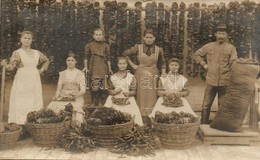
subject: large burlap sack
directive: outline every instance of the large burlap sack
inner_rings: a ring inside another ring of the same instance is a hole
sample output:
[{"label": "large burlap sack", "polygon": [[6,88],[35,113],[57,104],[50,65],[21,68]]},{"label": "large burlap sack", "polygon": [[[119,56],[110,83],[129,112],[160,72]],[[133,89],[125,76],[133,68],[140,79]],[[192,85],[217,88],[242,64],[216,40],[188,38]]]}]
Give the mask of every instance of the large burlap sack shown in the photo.
[{"label": "large burlap sack", "polygon": [[219,110],[216,115],[215,118],[210,125],[213,129],[214,128],[227,131],[237,131],[241,127],[250,103],[250,99],[251,99],[254,92],[254,86],[257,79],[257,75],[259,71],[259,67],[258,62],[254,61],[250,59],[244,59],[240,58],[233,64],[231,68],[230,81],[227,87],[226,95],[221,98],[220,102],[220,106]]}]

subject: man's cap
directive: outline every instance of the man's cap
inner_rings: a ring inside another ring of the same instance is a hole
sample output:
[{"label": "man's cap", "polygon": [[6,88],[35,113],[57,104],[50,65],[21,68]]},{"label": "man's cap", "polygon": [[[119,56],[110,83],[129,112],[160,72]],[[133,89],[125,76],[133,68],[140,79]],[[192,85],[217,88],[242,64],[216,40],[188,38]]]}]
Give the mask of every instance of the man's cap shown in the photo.
[{"label": "man's cap", "polygon": [[219,31],[227,31],[227,25],[224,23],[219,23],[216,28],[216,32]]}]

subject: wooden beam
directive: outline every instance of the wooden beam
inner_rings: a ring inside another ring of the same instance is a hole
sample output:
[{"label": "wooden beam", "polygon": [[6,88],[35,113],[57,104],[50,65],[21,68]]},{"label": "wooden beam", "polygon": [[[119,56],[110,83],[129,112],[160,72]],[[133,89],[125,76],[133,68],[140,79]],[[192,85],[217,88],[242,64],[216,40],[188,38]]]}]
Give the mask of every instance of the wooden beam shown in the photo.
[{"label": "wooden beam", "polygon": [[249,122],[249,126],[252,130],[257,132],[258,130],[258,121],[259,117],[258,113],[259,107],[259,100],[260,88],[260,84],[257,82],[255,85],[255,89],[253,95],[252,93],[252,97],[250,101],[250,105]]},{"label": "wooden beam", "polygon": [[205,145],[212,145],[216,144],[225,145],[254,145],[259,143],[259,134],[251,129],[247,127],[242,127],[240,130],[240,132],[233,132],[223,131],[212,128],[208,125],[200,125],[200,128],[198,132],[200,137]]},{"label": "wooden beam", "polygon": [[1,90],[1,96],[0,111],[0,133],[3,132],[4,132],[4,127],[3,118],[4,100],[4,96],[5,82],[5,66],[3,66],[2,69],[2,75]]}]

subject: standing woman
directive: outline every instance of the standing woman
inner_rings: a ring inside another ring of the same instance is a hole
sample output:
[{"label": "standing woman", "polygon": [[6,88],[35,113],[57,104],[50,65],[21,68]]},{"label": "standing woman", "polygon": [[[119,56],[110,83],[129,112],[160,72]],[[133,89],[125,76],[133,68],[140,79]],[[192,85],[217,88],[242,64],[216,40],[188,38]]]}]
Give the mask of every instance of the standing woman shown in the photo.
[{"label": "standing woman", "polygon": [[[13,84],[11,90],[9,105],[8,123],[12,122],[23,125],[25,123],[28,113],[32,111],[41,109],[43,107],[42,90],[40,75],[42,73],[48,68],[49,62],[48,58],[41,53],[41,52],[37,50],[31,49],[31,46],[33,38],[33,33],[29,31],[22,31],[20,40],[22,45],[21,48],[13,52],[11,59],[10,57],[10,62],[11,63],[7,64],[4,59],[1,63],[1,65],[6,67],[6,69],[10,71],[16,68],[18,69],[14,78]],[[41,63],[41,68],[37,70],[37,66]]]},{"label": "standing woman", "polygon": [[135,70],[136,68],[135,75],[137,79],[137,103],[140,109],[143,119],[144,123],[149,124],[151,120],[147,117],[152,111],[155,104],[157,100],[156,88],[157,80],[159,76],[158,66],[162,69],[162,75],[165,76],[166,74],[166,65],[162,48],[159,47],[154,44],[155,40],[155,34],[153,30],[149,29],[146,29],[143,36],[144,43],[140,44],[137,44],[124,52],[123,55],[127,56],[136,55],[139,63],[139,66],[137,66],[131,62],[129,58],[129,63]]}]

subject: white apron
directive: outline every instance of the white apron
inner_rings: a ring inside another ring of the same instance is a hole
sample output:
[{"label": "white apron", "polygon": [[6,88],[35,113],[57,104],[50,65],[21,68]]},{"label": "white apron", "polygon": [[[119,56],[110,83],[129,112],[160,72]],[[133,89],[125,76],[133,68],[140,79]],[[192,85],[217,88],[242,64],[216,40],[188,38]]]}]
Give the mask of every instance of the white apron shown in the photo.
[{"label": "white apron", "polygon": [[[137,104],[134,97],[129,97],[128,101],[131,102],[129,103],[131,104],[122,106],[114,104],[112,101],[112,97],[113,96],[109,95],[104,106],[107,107],[112,107],[119,111],[124,112],[131,114],[134,118],[134,122],[139,125],[142,126],[143,126],[143,122],[142,120],[141,113]],[[122,90],[123,91],[116,95],[114,96],[117,98],[121,98],[125,97],[123,94],[123,92],[127,92],[129,91],[129,87],[131,84],[131,82],[134,77],[131,73],[127,73],[127,76],[124,78],[119,77],[116,75],[115,74],[111,76],[111,80],[115,88],[121,88]]]},{"label": "white apron", "polygon": [[[155,115],[156,111],[159,111],[163,113],[169,113],[173,111],[178,113],[182,112],[189,113],[197,117],[197,116],[192,109],[189,103],[186,99],[187,98],[181,98],[183,102],[183,106],[181,107],[175,108],[171,107],[167,107],[163,105],[162,106],[163,101],[163,97],[159,97],[152,112],[149,116],[150,117],[155,118]],[[187,81],[187,80],[184,76],[180,75],[179,79],[175,82],[172,82],[168,76],[165,78],[162,77],[160,78],[164,89],[169,92],[173,93],[177,93],[181,91],[184,87]]]},{"label": "white apron", "polygon": [[18,124],[24,124],[26,120],[27,116],[28,113],[32,111],[37,111],[41,109],[43,107],[42,90],[40,75],[37,68],[36,68],[38,64],[39,60],[39,53],[35,50],[33,50],[34,53],[32,57],[28,55],[21,49],[18,50],[21,61],[23,63],[24,67],[18,69],[14,79],[13,84],[11,89],[10,100],[8,119],[8,123],[14,122]]},{"label": "white apron", "polygon": [[[78,92],[80,91],[80,87],[78,86],[82,85],[85,86],[85,81],[83,73],[80,70],[76,69],[74,71],[70,72],[67,70],[60,72],[60,74],[59,81],[62,86],[62,89],[60,95],[65,97],[69,95],[73,92]],[[61,112],[59,111],[65,109],[65,106],[71,103],[73,107],[73,110],[77,112],[73,113],[75,114],[75,119],[81,123],[83,123],[84,117],[85,112],[83,111],[84,101],[84,96],[82,95],[83,96],[78,96],[75,101],[70,102],[66,101],[53,101],[46,107],[51,109],[57,113]]]}]

